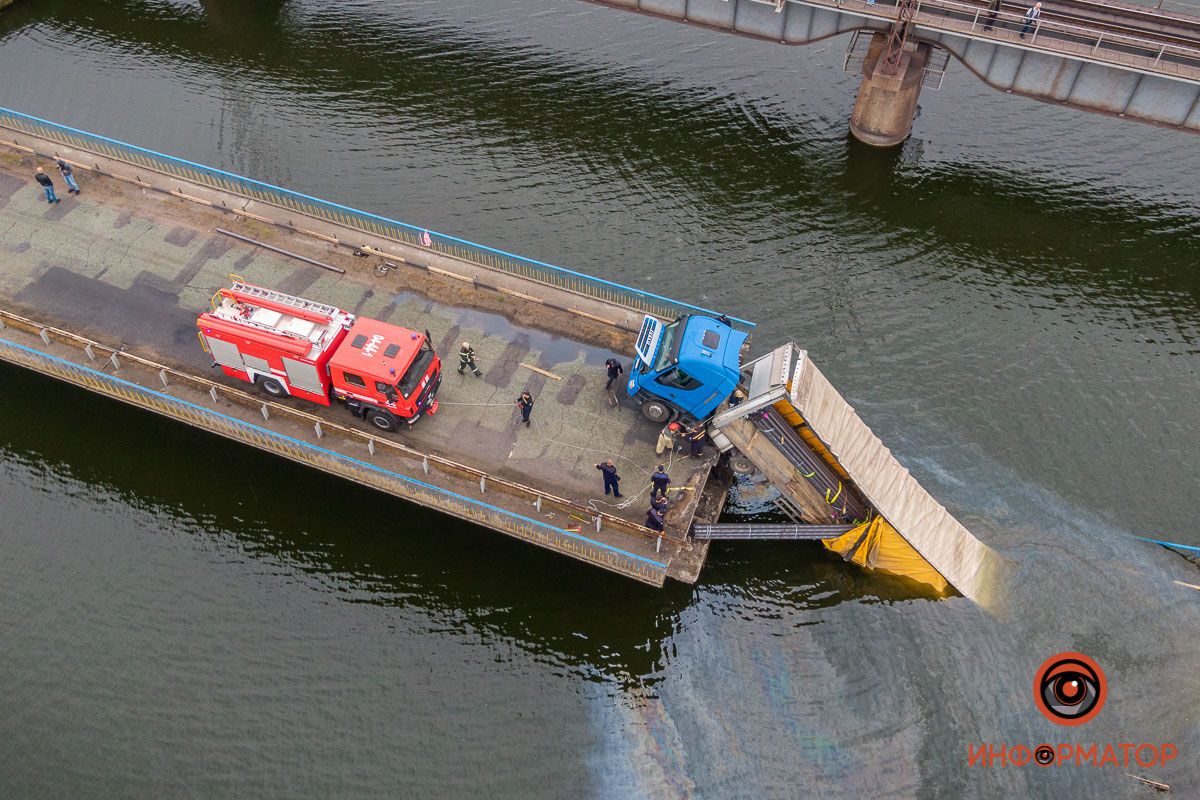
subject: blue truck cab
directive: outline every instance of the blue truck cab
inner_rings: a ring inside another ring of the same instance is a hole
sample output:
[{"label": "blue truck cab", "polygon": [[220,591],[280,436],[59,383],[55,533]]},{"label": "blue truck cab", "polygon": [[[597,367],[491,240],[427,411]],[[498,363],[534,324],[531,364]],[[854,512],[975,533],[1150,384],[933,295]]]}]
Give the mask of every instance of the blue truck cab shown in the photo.
[{"label": "blue truck cab", "polygon": [[726,320],[696,315],[686,315],[666,324],[651,316],[645,317],[635,344],[637,356],[627,384],[628,394],[640,403],[643,414],[654,422],[664,423],[676,419],[705,421],[735,389],[739,381],[741,350],[749,335],[733,329]]}]

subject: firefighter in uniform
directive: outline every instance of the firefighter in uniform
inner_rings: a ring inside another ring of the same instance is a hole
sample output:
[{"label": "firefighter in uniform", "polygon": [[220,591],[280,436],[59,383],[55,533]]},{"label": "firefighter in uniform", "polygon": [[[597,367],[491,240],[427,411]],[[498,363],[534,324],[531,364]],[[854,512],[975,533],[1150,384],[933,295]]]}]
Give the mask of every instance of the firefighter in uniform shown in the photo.
[{"label": "firefighter in uniform", "polygon": [[666,450],[673,449],[675,438],[680,433],[680,425],[676,422],[672,422],[662,428],[656,444],[656,454],[661,456]]},{"label": "firefighter in uniform", "polygon": [[689,457],[701,457],[706,437],[706,426],[702,423],[697,423],[695,426],[687,430],[684,437],[688,440],[690,447]]},{"label": "firefighter in uniform", "polygon": [[529,391],[525,391],[516,399],[516,404],[521,413],[522,421],[528,428],[530,425],[530,415],[535,401]]},{"label": "firefighter in uniform", "polygon": [[458,370],[459,375],[463,374],[466,369],[470,368],[475,376],[480,376],[481,372],[475,361],[475,352],[469,342],[464,341],[459,353],[460,363]]},{"label": "firefighter in uniform", "polygon": [[660,494],[665,498],[667,493],[667,486],[671,483],[671,479],[665,470],[664,465],[659,464],[656,472],[652,474],[651,478],[652,486],[651,499],[653,503],[654,498]]},{"label": "firefighter in uniform", "polygon": [[624,370],[620,361],[614,358],[609,358],[605,363],[607,374],[606,390],[611,389],[613,382],[617,380]]},{"label": "firefighter in uniform", "polygon": [[663,510],[661,510],[656,506],[652,505],[648,510],[645,525],[652,530],[662,532],[664,528],[664,519],[665,515]]},{"label": "firefighter in uniform", "polygon": [[619,485],[620,477],[613,461],[610,459],[602,463],[596,465],[596,469],[601,471],[603,478],[605,495],[607,496],[611,491],[614,497],[619,498],[623,496],[619,490]]}]

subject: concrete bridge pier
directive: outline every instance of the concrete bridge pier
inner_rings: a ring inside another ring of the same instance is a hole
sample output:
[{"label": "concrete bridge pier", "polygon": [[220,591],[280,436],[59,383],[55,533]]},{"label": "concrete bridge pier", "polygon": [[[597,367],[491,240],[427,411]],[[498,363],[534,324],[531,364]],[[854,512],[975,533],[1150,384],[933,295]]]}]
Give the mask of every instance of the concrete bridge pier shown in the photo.
[{"label": "concrete bridge pier", "polygon": [[851,133],[860,141],[873,146],[888,147],[901,143],[910,135],[920,92],[925,68],[932,50],[928,43],[911,41],[905,42],[894,68],[889,65],[884,57],[889,36],[887,32],[875,32],[863,62],[863,76],[850,121]]}]

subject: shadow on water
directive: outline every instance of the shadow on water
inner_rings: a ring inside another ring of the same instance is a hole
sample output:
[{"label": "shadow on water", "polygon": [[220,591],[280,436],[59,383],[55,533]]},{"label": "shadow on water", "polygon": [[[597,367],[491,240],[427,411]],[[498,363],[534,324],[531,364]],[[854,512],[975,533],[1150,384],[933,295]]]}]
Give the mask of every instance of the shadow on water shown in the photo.
[{"label": "shadow on water", "polygon": [[[750,99],[647,80],[622,63],[576,63],[554,53],[490,39],[436,19],[417,19],[374,6],[346,6],[288,20],[281,31],[279,3],[252,7],[208,0],[204,13],[172,5],[131,0],[107,3],[103,15],[74,0],[42,0],[0,19],[0,41],[33,23],[49,24],[124,49],[135,47],[217,72],[253,70],[258,79],[288,91],[321,95],[368,135],[402,116],[405,125],[507,146],[517,142],[553,153],[572,153],[597,168],[622,172],[692,199],[708,225],[735,230],[753,227],[769,202],[774,225],[784,239],[835,224],[843,234],[874,232],[889,237],[909,237],[926,250],[939,249],[956,257],[933,260],[960,279],[1069,286],[1097,305],[1125,294],[1130,314],[1145,306],[1173,317],[1189,342],[1195,334],[1187,313],[1200,299],[1200,278],[1190,266],[1200,257],[1200,224],[1191,208],[1114,195],[1111,188],[1053,179],[1041,173],[963,162],[924,164],[920,139],[883,151],[848,140],[840,150],[776,103],[763,111]],[[958,275],[965,260],[980,277]]]},{"label": "shadow on water", "polygon": [[[507,639],[534,654],[556,660],[586,678],[630,685],[661,672],[661,647],[676,632],[681,613],[696,601],[696,588],[671,581],[659,591],[445,516],[7,365],[0,365],[6,392],[0,403],[0,455],[28,470],[91,487],[86,492],[178,523],[163,528],[178,535],[203,537],[234,556],[277,561],[312,588],[348,602],[419,608],[430,616],[488,639]],[[887,601],[912,598],[915,590],[904,582],[869,576],[814,546],[718,546],[699,591],[770,617],[783,609],[825,608],[850,599]],[[93,420],[95,424],[53,428],[39,409],[18,399],[54,394],[76,419]]]},{"label": "shadow on water", "polygon": [[244,2],[240,0],[199,0],[205,19],[212,28],[224,36],[259,36],[264,29],[274,29],[279,23],[286,0],[254,0],[254,2]]}]

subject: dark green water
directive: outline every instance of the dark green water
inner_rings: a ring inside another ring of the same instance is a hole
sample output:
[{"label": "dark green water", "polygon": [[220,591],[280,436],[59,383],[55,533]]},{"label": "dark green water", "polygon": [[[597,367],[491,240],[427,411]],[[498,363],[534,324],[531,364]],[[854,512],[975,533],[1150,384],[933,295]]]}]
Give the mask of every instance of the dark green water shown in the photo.
[{"label": "dark green water", "polygon": [[[1015,566],[1004,602],[987,611],[960,599],[931,602],[803,546],[717,546],[700,586],[653,591],[6,368],[0,381],[0,797],[590,796],[603,797],[1146,797],[1119,769],[968,769],[967,742],[1176,742],[1181,757],[1158,776],[1184,797],[1200,794],[1200,618],[1197,568],[1132,536],[1152,535],[1197,545],[1200,246],[1195,138],[995,94],[953,66],[944,91],[925,95],[914,138],[890,154],[857,147],[845,135],[855,82],[840,72],[842,41],[791,50],[656,22],[567,0],[287,3],[24,0],[0,13],[0,104],[754,319],[759,347],[798,340],[898,455],[965,524]],[[1108,673],[1112,694],[1099,718],[1078,731],[1054,727],[1034,711],[1029,683],[1044,657],[1071,648],[1092,654]],[[47,416],[29,398],[48,396],[68,411]]]}]

